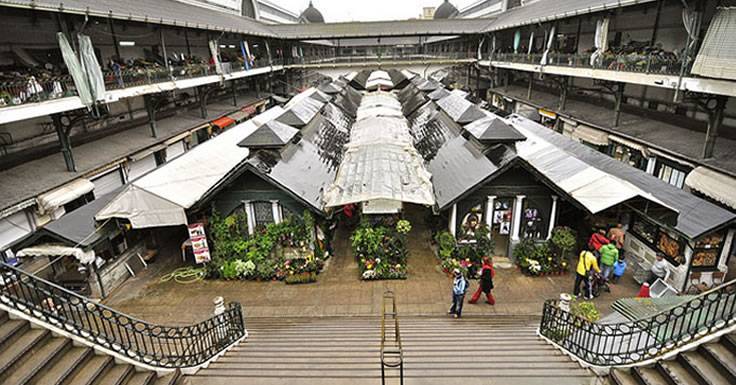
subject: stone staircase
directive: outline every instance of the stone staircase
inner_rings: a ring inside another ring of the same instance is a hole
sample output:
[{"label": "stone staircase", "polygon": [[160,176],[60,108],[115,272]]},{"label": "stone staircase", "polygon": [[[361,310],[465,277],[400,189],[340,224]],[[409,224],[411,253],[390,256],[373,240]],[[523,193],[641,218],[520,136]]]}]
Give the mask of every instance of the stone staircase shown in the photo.
[{"label": "stone staircase", "polygon": [[0,309],[0,384],[7,385],[122,385],[173,385],[180,379],[178,371],[159,378],[154,371],[142,371],[131,365],[116,363],[112,356],[97,354],[94,349],[73,343],[69,338],[54,336],[48,329],[32,328],[29,321],[9,318],[8,314]]},{"label": "stone staircase", "polygon": [[[456,319],[446,317],[400,317],[400,331],[404,348],[405,384],[447,384],[540,385],[559,384],[572,385],[593,384],[598,380],[594,375],[537,337],[536,330],[540,320],[534,317],[493,316]],[[183,377],[183,383],[192,385],[251,384],[318,384],[322,385],[343,384],[380,384],[381,376],[379,357],[380,335],[380,319],[376,317],[324,317],[319,318],[250,318],[245,321],[249,332],[248,339],[193,376]],[[388,384],[398,384],[398,369],[387,370]]]},{"label": "stone staircase", "polygon": [[610,384],[621,385],[657,385],[661,384],[674,385],[727,385],[736,384],[736,332],[722,336],[719,341],[700,345],[694,350],[681,353],[671,359],[659,361],[649,367],[636,367],[628,369],[613,369],[608,379]]}]

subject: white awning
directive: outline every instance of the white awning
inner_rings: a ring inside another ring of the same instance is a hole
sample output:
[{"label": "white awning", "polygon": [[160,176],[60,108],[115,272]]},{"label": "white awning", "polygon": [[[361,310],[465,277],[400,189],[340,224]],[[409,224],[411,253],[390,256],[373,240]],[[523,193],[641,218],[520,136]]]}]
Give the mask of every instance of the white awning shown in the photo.
[{"label": "white awning", "polygon": [[642,153],[645,157],[649,157],[649,152],[647,147],[643,145],[634,142],[630,140],[626,139],[613,135],[609,135],[608,138],[609,140],[620,144]]},{"label": "white awning", "polygon": [[401,201],[389,200],[382,199],[374,200],[363,202],[362,207],[362,214],[395,214],[400,212],[402,208],[403,204]]},{"label": "white awning", "polygon": [[736,209],[736,178],[699,166],[692,170],[687,176],[685,180],[685,184],[692,189],[700,192],[707,196],[732,208]]},{"label": "white awning", "polygon": [[[578,127],[572,127],[571,137],[579,141],[583,141],[592,144],[600,146],[605,146],[609,144],[609,137],[608,133],[587,126],[581,125],[576,126]],[[565,129],[568,130],[567,123]]]},{"label": "white awning", "polygon": [[47,193],[40,195],[37,199],[38,212],[43,215],[44,214],[52,211],[59,207],[80,197],[94,190],[95,186],[93,183],[86,179],[80,178]]},{"label": "white awning", "polygon": [[60,245],[48,244],[44,244],[23,249],[17,252],[16,256],[21,257],[44,256],[56,257],[61,256],[73,256],[83,264],[89,264],[95,261],[95,254],[94,250],[85,251],[80,248],[70,247]]},{"label": "white awning", "polygon": [[736,38],[736,7],[730,7],[728,8],[719,8],[717,12],[710,23],[708,30],[703,41],[699,52],[692,66],[691,73],[714,78],[736,80]]},{"label": "white awning", "polygon": [[113,218],[126,219],[130,221],[132,227],[137,229],[144,228],[172,226],[188,224],[184,208],[180,206],[134,185],[130,185],[98,213],[95,217],[97,221]]}]

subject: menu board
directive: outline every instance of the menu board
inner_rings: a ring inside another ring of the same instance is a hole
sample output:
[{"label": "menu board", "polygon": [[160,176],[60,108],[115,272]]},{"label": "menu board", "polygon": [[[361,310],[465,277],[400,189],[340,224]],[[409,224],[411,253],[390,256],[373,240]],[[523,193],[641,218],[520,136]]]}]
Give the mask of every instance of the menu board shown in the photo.
[{"label": "menu board", "polygon": [[672,262],[677,266],[685,262],[684,251],[684,243],[680,241],[676,238],[663,231],[660,231],[658,239],[657,246],[658,250],[664,254],[666,258]]},{"label": "menu board", "polygon": [[720,254],[721,254],[723,244],[725,236],[723,232],[709,234],[703,237],[696,242],[694,248],[691,266],[704,269],[712,268],[716,268]]},{"label": "menu board", "polygon": [[206,237],[204,226],[202,223],[196,223],[188,225],[188,229],[192,245],[192,249],[196,263],[199,264],[210,262],[211,258]]}]

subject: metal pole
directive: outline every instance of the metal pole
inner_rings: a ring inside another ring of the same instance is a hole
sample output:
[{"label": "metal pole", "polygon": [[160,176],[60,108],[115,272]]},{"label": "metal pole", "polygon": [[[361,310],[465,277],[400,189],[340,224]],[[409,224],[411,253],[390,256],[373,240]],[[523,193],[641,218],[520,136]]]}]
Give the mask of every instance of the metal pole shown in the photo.
[{"label": "metal pole", "polygon": [[563,111],[566,107],[567,96],[568,90],[569,80],[567,77],[563,77],[560,83],[561,87],[560,92],[560,98],[559,103],[558,110]]},{"label": "metal pole", "polygon": [[187,57],[190,58],[192,56],[190,43],[188,33],[188,31],[185,27],[184,32],[184,34],[187,52]]},{"label": "metal pole", "polygon": [[621,106],[623,101],[624,93],[624,83],[618,83],[617,88],[615,95],[615,110],[614,123],[614,127],[618,127],[620,122]]},{"label": "metal pole", "polygon": [[529,76],[529,80],[527,94],[527,100],[531,100],[532,95],[533,79],[533,73],[530,73]]},{"label": "metal pole", "polygon": [[654,46],[656,42],[657,35],[659,27],[662,7],[664,2],[663,0],[658,0],[657,3],[656,13],[654,23],[652,34],[650,40],[650,46]]},{"label": "metal pole", "polygon": [[114,47],[115,55],[116,53],[116,58],[120,61],[121,57],[119,49],[119,43],[115,32],[114,25],[112,18],[108,18],[108,23],[111,34]]},{"label": "metal pole", "polygon": [[719,130],[723,120],[723,114],[728,97],[724,96],[718,96],[716,99],[717,103],[715,108],[709,112],[709,118],[705,142],[702,154],[703,159],[712,157]]},{"label": "metal pole", "polygon": [[231,82],[232,94],[233,102],[233,106],[237,106],[238,105],[237,98],[237,89],[236,80],[232,80]]},{"label": "metal pole", "polygon": [[72,172],[76,172],[75,162],[74,162],[72,150],[69,135],[70,127],[69,131],[65,130],[63,125],[61,121],[61,114],[53,114],[51,117],[59,139],[62,154],[66,165],[67,171]]},{"label": "metal pole", "polygon": [[160,35],[160,40],[162,49],[162,53],[166,69],[170,76],[172,72],[168,62],[168,58],[166,49],[164,31],[164,30],[163,26],[159,27]]},{"label": "metal pole", "polygon": [[156,108],[155,103],[152,96],[147,94],[148,95],[144,95],[144,102],[149,121],[149,125],[151,130],[151,136],[155,138],[157,137],[156,114]]}]

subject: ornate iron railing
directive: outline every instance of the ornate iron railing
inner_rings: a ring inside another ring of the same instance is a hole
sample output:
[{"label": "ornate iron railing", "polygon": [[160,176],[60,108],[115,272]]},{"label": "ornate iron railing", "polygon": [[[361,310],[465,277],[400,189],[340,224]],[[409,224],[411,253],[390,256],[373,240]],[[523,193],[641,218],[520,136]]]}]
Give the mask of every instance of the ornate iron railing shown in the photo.
[{"label": "ornate iron railing", "polygon": [[204,363],[246,334],[240,304],[231,302],[224,312],[200,323],[188,326],[166,326],[153,324],[134,318],[65,289],[55,284],[3,263],[0,266],[0,302],[9,307],[64,330],[97,345],[113,351],[140,363],[161,368],[181,368],[197,366]]},{"label": "ornate iron railing", "polygon": [[[549,52],[546,65],[582,68],[590,68],[628,72],[634,72],[650,74],[678,75],[682,66],[682,61],[673,55],[632,54],[605,54],[597,60],[591,60],[591,54],[566,54],[554,52]],[[496,53],[493,57],[493,61],[507,62],[540,65],[543,55],[536,53],[529,54],[521,53]]]},{"label": "ornate iron railing", "polygon": [[736,324],[736,279],[691,299],[681,304],[648,317],[634,321],[608,324],[590,322],[560,308],[557,301],[546,301],[539,330],[540,334],[586,363],[597,366],[609,367],[613,366],[632,365],[656,358],[711,334]]},{"label": "ornate iron railing", "polygon": [[[400,384],[403,385],[404,375],[403,349],[401,340],[395,295],[391,290],[384,292],[382,304],[381,331],[380,356],[381,366],[381,374],[382,384],[385,385],[386,381],[386,368],[398,368]],[[387,333],[387,326],[393,330],[392,336]],[[393,322],[387,325],[387,318]]]}]

